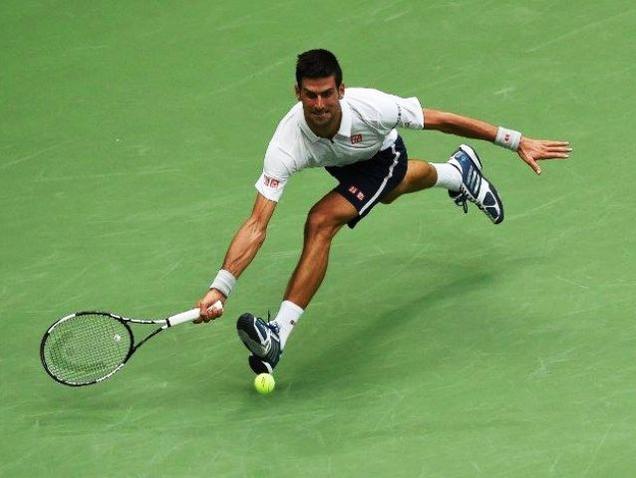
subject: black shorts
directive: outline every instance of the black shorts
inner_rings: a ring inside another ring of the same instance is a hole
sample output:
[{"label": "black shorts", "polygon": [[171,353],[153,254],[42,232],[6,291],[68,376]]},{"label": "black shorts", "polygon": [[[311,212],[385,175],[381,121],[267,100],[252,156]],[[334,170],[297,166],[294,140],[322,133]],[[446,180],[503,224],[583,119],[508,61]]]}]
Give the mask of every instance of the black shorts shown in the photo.
[{"label": "black shorts", "polygon": [[339,184],[334,190],[348,200],[358,210],[358,217],[349,222],[348,226],[352,228],[387,194],[395,188],[403,179],[407,170],[408,154],[402,139],[399,135],[394,144],[390,147],[375,154],[371,159],[340,167],[336,166],[331,166],[324,168],[338,180]]}]

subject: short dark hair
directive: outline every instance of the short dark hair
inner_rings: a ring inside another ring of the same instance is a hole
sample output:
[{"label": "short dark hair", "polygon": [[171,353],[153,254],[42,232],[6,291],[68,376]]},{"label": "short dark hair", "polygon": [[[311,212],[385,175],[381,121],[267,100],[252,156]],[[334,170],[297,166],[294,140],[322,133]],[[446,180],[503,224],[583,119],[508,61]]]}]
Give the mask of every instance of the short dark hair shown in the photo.
[{"label": "short dark hair", "polygon": [[339,87],[342,82],[342,71],[335,55],[328,50],[320,49],[314,49],[302,53],[298,55],[296,67],[296,81],[299,88],[303,78],[323,78],[331,76],[335,76],[336,87]]}]

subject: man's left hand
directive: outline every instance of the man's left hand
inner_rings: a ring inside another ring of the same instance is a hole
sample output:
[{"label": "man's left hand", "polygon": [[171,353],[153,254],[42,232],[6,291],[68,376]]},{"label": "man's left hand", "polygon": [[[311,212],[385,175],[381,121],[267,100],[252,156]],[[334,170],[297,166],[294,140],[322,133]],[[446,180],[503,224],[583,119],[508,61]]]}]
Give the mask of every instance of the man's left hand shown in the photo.
[{"label": "man's left hand", "polygon": [[572,150],[568,141],[540,140],[524,137],[522,137],[517,152],[522,160],[530,166],[534,170],[537,175],[541,174],[541,169],[537,162],[538,160],[553,159],[561,160],[569,158],[569,154]]}]

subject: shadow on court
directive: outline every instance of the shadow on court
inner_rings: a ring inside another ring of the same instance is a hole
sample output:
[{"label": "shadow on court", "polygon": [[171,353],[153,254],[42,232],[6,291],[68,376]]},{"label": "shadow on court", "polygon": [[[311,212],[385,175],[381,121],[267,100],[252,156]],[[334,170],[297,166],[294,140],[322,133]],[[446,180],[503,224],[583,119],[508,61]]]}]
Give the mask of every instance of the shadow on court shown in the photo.
[{"label": "shadow on court", "polygon": [[[346,336],[332,336],[324,342],[327,346],[323,349],[318,349],[318,354],[306,355],[285,369],[285,374],[301,376],[307,371],[311,371],[313,375],[319,375],[323,384],[331,380],[338,381],[348,377],[373,373],[383,366],[391,348],[408,349],[421,348],[416,353],[418,357],[427,359],[422,364],[422,370],[436,366],[435,348],[429,345],[445,340],[445,336],[449,331],[445,324],[450,316],[462,316],[466,314],[464,305],[444,307],[429,313],[437,305],[446,301],[450,301],[471,291],[481,289],[494,280],[492,273],[483,271],[466,273],[464,269],[463,274],[449,274],[458,278],[424,290],[421,296],[391,309],[387,312],[382,312],[375,303],[359,304],[349,308],[360,312],[360,319],[355,321],[355,328]],[[344,313],[324,319],[323,334],[327,334],[329,324],[350,319],[350,313]],[[294,382],[295,393],[313,386],[311,381],[299,380]],[[480,320],[474,314],[469,320]],[[481,314],[487,314],[488,310],[482,310]]]}]

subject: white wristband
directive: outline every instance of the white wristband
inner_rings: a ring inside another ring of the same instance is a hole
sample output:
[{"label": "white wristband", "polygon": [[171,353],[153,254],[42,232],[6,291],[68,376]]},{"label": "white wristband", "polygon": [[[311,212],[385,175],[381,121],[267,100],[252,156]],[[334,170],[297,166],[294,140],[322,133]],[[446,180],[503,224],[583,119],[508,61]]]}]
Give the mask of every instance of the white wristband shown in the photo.
[{"label": "white wristband", "polygon": [[522,135],[519,131],[508,129],[503,127],[499,127],[496,135],[495,144],[506,148],[515,151],[518,149]]},{"label": "white wristband", "polygon": [[214,288],[218,290],[222,293],[227,297],[230,295],[236,283],[236,279],[228,270],[221,269],[210,286],[210,289]]}]

